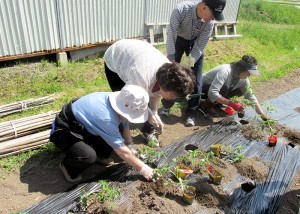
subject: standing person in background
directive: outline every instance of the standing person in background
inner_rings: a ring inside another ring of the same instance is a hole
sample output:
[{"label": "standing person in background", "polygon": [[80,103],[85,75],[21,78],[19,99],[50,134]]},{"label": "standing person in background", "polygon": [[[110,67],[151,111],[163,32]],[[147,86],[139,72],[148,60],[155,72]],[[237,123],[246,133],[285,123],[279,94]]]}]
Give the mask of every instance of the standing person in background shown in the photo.
[{"label": "standing person in background", "polygon": [[[148,118],[148,107],[149,97],[147,92],[141,87],[133,85],[126,85],[121,91],[115,92],[97,92],[86,95],[63,106],[62,110],[56,117],[52,125],[50,140],[66,154],[65,159],[60,163],[60,167],[67,181],[72,182],[79,182],[82,178],[81,173],[93,163],[97,162],[103,165],[109,165],[115,161],[110,157],[113,150],[121,158],[137,170],[148,180],[152,178],[153,170],[136,157],[133,150],[128,146],[132,141],[129,126],[129,122],[134,123],[144,123]],[[119,128],[122,123],[122,129]]]},{"label": "standing person in background", "polygon": [[265,115],[257,99],[253,93],[250,85],[250,81],[248,77],[251,75],[255,76],[259,75],[257,62],[256,58],[252,56],[244,55],[239,61],[228,64],[221,65],[214,68],[209,71],[203,75],[203,85],[202,92],[206,95],[202,98],[206,98],[205,102],[201,106],[201,110],[211,117],[219,116],[217,112],[214,107],[218,104],[223,104],[232,107],[236,111],[240,112],[244,110],[242,104],[230,101],[230,98],[234,96],[245,96],[245,98],[255,103],[255,111],[264,119],[271,119],[266,115]]},{"label": "standing person in background", "polygon": [[157,133],[161,133],[163,130],[163,124],[157,112],[161,97],[167,100],[172,100],[184,97],[193,92],[195,85],[195,77],[193,72],[190,68],[184,67],[177,63],[172,63],[157,49],[147,42],[133,39],[124,39],[116,42],[108,48],[104,55],[106,76],[112,91],[117,91],[122,89],[125,84],[132,84],[141,86],[147,91],[150,97],[149,106],[151,110],[148,121],[144,125],[141,130],[143,138],[152,146],[159,146],[159,142],[157,138]]},{"label": "standing person in background", "polygon": [[[226,4],[226,0],[202,0],[202,2],[196,3],[192,1],[185,1],[178,4],[172,12],[168,29],[167,42],[167,56],[170,61],[181,62],[182,56],[185,52],[188,57],[189,64],[196,76],[196,85],[194,93],[197,94],[201,94],[202,86],[202,74],[204,54],[204,50],[211,36],[214,25],[213,19],[219,21],[224,20],[223,10]],[[186,123],[187,126],[194,126],[196,119],[196,112],[199,107],[200,97],[197,97],[190,100],[186,111],[187,118]],[[161,114],[168,116],[170,109],[174,104],[174,102],[164,99],[162,100],[163,108]]]}]

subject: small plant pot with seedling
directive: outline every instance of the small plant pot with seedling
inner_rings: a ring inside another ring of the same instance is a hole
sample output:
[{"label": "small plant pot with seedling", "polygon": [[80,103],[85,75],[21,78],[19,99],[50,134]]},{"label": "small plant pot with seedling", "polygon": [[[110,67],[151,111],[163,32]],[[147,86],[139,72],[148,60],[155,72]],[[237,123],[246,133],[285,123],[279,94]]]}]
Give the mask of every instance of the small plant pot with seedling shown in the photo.
[{"label": "small plant pot with seedling", "polygon": [[179,164],[176,168],[175,171],[176,169],[176,173],[177,177],[182,178],[180,179],[185,179],[186,177],[187,176],[193,173],[193,169],[192,171],[191,168],[188,167],[183,164]]},{"label": "small plant pot with seedling", "polygon": [[268,137],[269,145],[271,147],[275,147],[277,143],[277,136],[276,135],[272,135]]},{"label": "small plant pot with seedling", "polygon": [[191,204],[189,205],[193,204],[195,198],[196,192],[196,188],[192,186],[185,186],[183,194],[183,201],[184,201],[189,204]]},{"label": "small plant pot with seedling", "polygon": [[220,157],[222,144],[214,144],[210,146],[210,151],[211,151],[216,155],[214,156]]},{"label": "small plant pot with seedling", "polygon": [[208,167],[207,173],[208,172],[209,177],[212,182],[213,183],[219,185],[221,183],[222,179],[224,176],[224,174],[218,169],[210,165]]}]

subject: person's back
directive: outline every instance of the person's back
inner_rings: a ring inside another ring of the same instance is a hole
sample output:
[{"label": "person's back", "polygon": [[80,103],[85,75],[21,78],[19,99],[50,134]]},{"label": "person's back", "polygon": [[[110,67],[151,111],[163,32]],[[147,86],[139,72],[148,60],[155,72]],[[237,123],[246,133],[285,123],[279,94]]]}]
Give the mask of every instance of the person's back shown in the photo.
[{"label": "person's back", "polygon": [[128,83],[129,82],[141,86],[147,90],[150,95],[152,87],[156,80],[156,73],[161,66],[165,63],[169,63],[170,62],[165,55],[164,55],[158,50],[150,44],[146,42],[141,40],[129,39],[124,39],[119,41],[118,41],[109,47],[105,53],[104,57],[107,67],[112,71],[116,72],[124,82]]}]

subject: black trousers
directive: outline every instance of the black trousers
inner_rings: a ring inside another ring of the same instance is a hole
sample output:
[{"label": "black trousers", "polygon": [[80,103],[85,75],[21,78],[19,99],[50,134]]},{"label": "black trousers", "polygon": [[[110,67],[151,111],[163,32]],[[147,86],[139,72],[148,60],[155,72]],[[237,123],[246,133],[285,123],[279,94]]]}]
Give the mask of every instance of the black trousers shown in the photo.
[{"label": "black trousers", "polygon": [[[119,91],[125,86],[125,82],[120,78],[118,74],[112,71],[108,68],[106,64],[105,65],[105,73],[109,84],[112,91]],[[147,121],[143,124],[143,126],[141,130],[143,132],[149,133],[153,133],[155,129],[156,128]]]},{"label": "black trousers", "polygon": [[[228,87],[224,86],[220,89],[220,92],[219,93],[225,98],[230,99],[232,97],[236,96],[240,97],[244,95],[240,89],[230,90],[229,91]],[[205,85],[203,85],[202,90],[202,92],[205,94],[201,97],[205,99],[208,98],[208,92],[211,85],[209,84]]]},{"label": "black trousers", "polygon": [[111,154],[113,150],[100,136],[95,136],[86,131],[86,129],[78,122],[73,114],[72,109],[72,101],[63,107],[60,113],[56,116],[55,123],[55,130],[50,136],[50,141],[52,142],[65,153],[65,157],[63,161],[63,164],[72,178],[75,178],[96,161],[97,157],[108,158]]},{"label": "black trousers", "polygon": [[[187,56],[188,55],[190,54],[190,44],[193,48],[194,43],[196,39],[190,40],[186,40],[181,37],[177,37],[175,47],[175,62],[176,62],[180,63],[183,55],[185,52]],[[195,74],[196,80],[196,85],[193,94],[201,93],[202,89],[202,76],[203,68],[204,52],[199,59],[195,62],[194,67],[191,67]],[[187,111],[189,111],[193,109],[198,107],[200,102],[200,97],[196,97],[189,100],[188,103]],[[162,99],[162,103],[163,107],[168,109],[172,107],[173,106],[175,102],[171,100],[168,100]]]}]

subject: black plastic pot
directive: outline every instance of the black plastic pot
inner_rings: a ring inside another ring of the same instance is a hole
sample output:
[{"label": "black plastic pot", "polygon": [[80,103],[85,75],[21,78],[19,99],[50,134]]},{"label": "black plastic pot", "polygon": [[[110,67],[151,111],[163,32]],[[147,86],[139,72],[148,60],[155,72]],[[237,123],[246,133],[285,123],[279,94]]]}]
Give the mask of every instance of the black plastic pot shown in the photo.
[{"label": "black plastic pot", "polygon": [[238,116],[239,118],[243,118],[245,114],[245,112],[243,110],[242,112],[238,112]]}]

